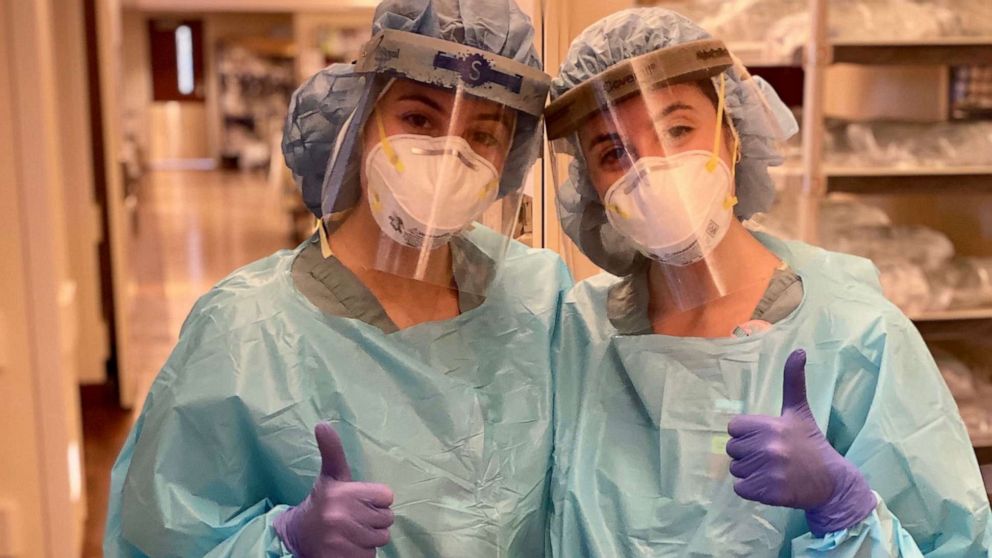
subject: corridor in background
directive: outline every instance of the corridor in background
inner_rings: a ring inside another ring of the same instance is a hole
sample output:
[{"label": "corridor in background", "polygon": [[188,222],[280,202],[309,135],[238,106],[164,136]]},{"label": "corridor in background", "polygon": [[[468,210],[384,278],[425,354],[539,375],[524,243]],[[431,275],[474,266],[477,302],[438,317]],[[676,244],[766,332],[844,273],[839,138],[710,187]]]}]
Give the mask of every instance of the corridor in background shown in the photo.
[{"label": "corridor in background", "polygon": [[[147,390],[177,341],[180,327],[195,301],[216,283],[237,268],[284,248],[292,248],[291,222],[286,212],[280,210],[285,194],[268,184],[265,174],[215,171],[157,171],[146,175],[139,189],[137,209],[131,222],[130,277],[125,302],[129,317],[128,355],[138,387],[134,412],[140,411]],[[98,392],[84,398],[83,413],[85,468],[90,489],[84,558],[100,557],[109,482],[109,470],[130,427],[132,415],[119,409],[113,397],[104,397]]]}]

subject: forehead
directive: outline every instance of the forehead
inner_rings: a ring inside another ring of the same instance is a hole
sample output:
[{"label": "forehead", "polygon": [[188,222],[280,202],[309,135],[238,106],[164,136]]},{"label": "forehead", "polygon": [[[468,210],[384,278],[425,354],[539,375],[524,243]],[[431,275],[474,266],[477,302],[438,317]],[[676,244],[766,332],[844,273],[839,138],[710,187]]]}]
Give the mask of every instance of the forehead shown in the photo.
[{"label": "forehead", "polygon": [[579,127],[580,136],[598,133],[608,129],[612,130],[637,123],[649,123],[671,106],[685,105],[681,112],[689,112],[699,117],[710,115],[715,118],[716,111],[709,99],[696,84],[684,84],[667,85],[651,90],[646,90],[608,107],[597,113]]},{"label": "forehead", "polygon": [[[445,109],[450,110],[455,101],[456,91],[401,78],[393,83],[386,95],[389,100],[394,100],[406,97],[414,97],[419,96],[427,98]],[[493,112],[508,111],[512,110],[497,102],[464,93],[460,97],[460,103],[469,107],[471,112],[480,111]]]}]

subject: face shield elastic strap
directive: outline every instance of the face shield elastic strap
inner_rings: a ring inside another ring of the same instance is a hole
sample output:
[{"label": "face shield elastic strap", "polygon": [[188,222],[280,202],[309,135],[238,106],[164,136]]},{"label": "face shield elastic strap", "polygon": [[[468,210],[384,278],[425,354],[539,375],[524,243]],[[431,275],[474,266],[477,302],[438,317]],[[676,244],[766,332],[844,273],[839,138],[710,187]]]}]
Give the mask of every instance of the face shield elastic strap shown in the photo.
[{"label": "face shield elastic strap", "polygon": [[[709,161],[706,166],[707,171],[711,173],[715,172],[720,161],[720,151],[722,147],[723,135],[723,128],[726,100],[726,78],[725,73],[721,73],[719,77],[719,81],[717,115],[717,126],[712,153]],[[731,166],[732,183],[736,178],[736,165],[740,158],[740,141],[738,133],[732,123],[729,123],[734,142],[733,153],[733,163]],[[736,206],[740,202],[735,195],[729,194],[724,203],[725,209],[730,209]]]},{"label": "face shield elastic strap", "polygon": [[377,108],[374,112],[374,116],[379,137],[384,152],[388,160],[394,167],[398,173],[403,174],[405,171],[405,166],[390,142],[386,133],[385,127],[380,114]]}]

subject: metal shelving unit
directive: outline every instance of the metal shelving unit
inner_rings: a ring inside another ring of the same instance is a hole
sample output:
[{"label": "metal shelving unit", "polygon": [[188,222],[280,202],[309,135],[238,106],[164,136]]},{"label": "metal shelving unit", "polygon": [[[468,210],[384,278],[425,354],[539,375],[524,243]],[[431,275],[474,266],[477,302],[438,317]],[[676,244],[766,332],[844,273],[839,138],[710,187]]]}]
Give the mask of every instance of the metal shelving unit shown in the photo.
[{"label": "metal shelving unit", "polygon": [[984,437],[972,436],[972,443],[975,448],[980,464],[981,463],[985,464],[992,463],[992,437]]},{"label": "metal shelving unit", "polygon": [[832,63],[847,63],[867,65],[953,65],[992,64],[992,40],[986,38],[963,37],[959,38],[947,38],[919,41],[863,41],[838,40],[830,42],[831,58]]},{"label": "metal shelving unit", "polygon": [[[825,133],[824,96],[826,68],[832,64],[843,63],[866,65],[947,65],[992,64],[992,37],[967,37],[914,41],[878,40],[828,40],[828,4],[827,0],[810,0],[811,32],[804,54],[806,77],[803,116],[803,162],[804,182],[801,205],[800,230],[804,240],[817,242],[818,208],[823,198],[830,192],[877,195],[919,193],[975,193],[992,194],[992,167],[894,168],[856,168],[829,166],[824,163],[822,146]],[[961,320],[992,320],[992,309],[931,313],[915,317],[916,322],[946,322]]]},{"label": "metal shelving unit", "polygon": [[931,311],[911,315],[910,318],[916,322],[943,322],[954,321],[977,320],[992,320],[992,308],[978,308],[974,309],[965,309],[941,311]]},{"label": "metal shelving unit", "polygon": [[926,168],[861,168],[834,166],[824,166],[822,170],[825,178],[827,192],[841,192],[857,194],[887,194],[897,190],[902,194],[929,193],[992,193],[992,166],[988,167],[982,166]]},{"label": "metal shelving unit", "polygon": [[[800,232],[804,239],[814,243],[818,241],[819,205],[829,192],[878,195],[898,194],[915,194],[978,193],[992,195],[992,167],[896,168],[854,168],[826,165],[823,160],[823,143],[825,135],[824,97],[826,68],[837,63],[878,66],[901,65],[953,65],[992,64],[992,38],[951,38],[923,41],[874,41],[828,40],[828,0],[810,0],[811,33],[803,55],[806,75],[803,114],[803,188],[800,198]],[[962,337],[992,330],[992,308],[972,309],[922,313],[911,317],[927,339]],[[981,463],[992,463],[992,438],[976,438],[972,440]]]}]

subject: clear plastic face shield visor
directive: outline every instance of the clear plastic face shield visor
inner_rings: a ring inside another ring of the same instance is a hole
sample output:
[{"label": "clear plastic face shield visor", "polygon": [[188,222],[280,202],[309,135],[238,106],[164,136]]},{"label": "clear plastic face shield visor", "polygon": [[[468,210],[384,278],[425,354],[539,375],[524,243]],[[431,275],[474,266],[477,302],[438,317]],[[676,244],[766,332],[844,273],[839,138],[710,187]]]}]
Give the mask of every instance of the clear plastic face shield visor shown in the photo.
[{"label": "clear plastic face shield visor", "polygon": [[[556,99],[545,112],[553,159],[553,176],[558,193],[559,211],[583,212],[582,220],[611,228],[650,263],[649,276],[679,309],[688,310],[752,285],[740,284],[738,278],[750,275],[737,273],[745,262],[736,254],[728,254],[724,246],[741,225],[733,215],[737,200],[735,177],[741,142],[728,107],[731,88],[748,88],[734,93],[738,107],[745,98],[752,103],[763,98],[760,89],[719,40],[700,40],[655,51],[617,64]],[[767,126],[778,127],[771,112],[759,110],[747,118],[767,118]],[[581,208],[561,206],[563,199],[580,200]],[[742,77],[739,84],[731,81],[730,72]]]},{"label": "clear plastic face shield visor", "polygon": [[366,76],[366,98],[346,125],[355,141],[340,140],[332,151],[323,189],[323,243],[325,255],[334,254],[364,268],[484,296],[517,227],[525,172],[513,174],[521,179],[506,179],[508,168],[530,162],[538,144],[549,77],[529,66],[462,45],[401,31],[384,31],[366,44],[356,65],[356,73]]}]

